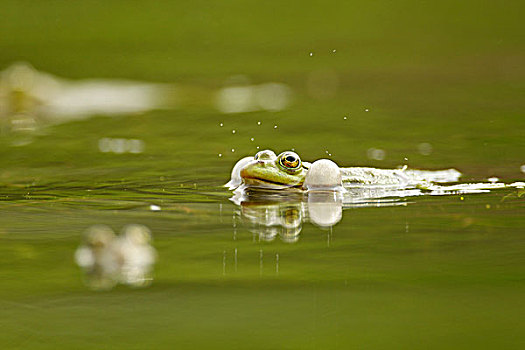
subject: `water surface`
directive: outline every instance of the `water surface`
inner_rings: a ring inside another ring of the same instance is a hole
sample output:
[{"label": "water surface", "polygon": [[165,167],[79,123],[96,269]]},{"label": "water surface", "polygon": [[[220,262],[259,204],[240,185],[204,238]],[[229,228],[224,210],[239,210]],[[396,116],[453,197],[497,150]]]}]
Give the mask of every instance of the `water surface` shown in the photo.
[{"label": "water surface", "polygon": [[[218,4],[132,3],[128,1],[84,2],[80,5],[58,2],[35,3],[4,0],[0,30],[0,71],[19,61],[29,62],[39,72],[50,72],[67,82],[83,84],[86,79],[124,80],[173,86],[169,107],[162,105],[122,114],[101,110],[80,119],[66,113],[40,109],[34,101],[13,113],[9,95],[0,93],[0,160],[0,344],[2,348],[56,349],[131,348],[347,349],[352,348],[524,348],[525,319],[524,189],[510,188],[472,194],[453,193],[445,196],[390,197],[392,206],[346,206],[339,221],[331,227],[303,219],[304,202],[287,200],[237,205],[228,199],[233,195],[223,187],[236,160],[266,147],[278,152],[293,149],[306,161],[329,157],[342,166],[430,169],[456,168],[463,173],[462,182],[487,182],[493,176],[506,183],[523,181],[524,80],[522,3],[490,4],[443,2],[439,4],[410,3],[305,3],[300,7],[274,6],[228,2]],[[118,234],[128,223],[148,226],[157,255],[150,285],[140,288],[121,283],[108,290],[93,290],[74,257],[88,227],[105,224]],[[271,226],[250,220],[265,213],[276,220]]]}]

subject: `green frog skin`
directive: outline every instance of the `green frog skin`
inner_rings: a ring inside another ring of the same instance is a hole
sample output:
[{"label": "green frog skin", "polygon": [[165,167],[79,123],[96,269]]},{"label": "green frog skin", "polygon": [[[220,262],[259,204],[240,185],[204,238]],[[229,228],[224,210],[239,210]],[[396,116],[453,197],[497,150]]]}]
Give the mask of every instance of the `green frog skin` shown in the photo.
[{"label": "green frog skin", "polygon": [[338,166],[334,162],[325,159],[319,160],[311,164],[307,162],[302,162],[299,156],[295,153],[291,151],[287,151],[283,152],[277,156],[273,151],[269,150],[259,151],[254,157],[246,157],[237,162],[232,172],[231,180],[225,186],[231,189],[235,189],[241,186],[248,188],[270,189],[274,190],[287,189],[303,190],[315,188],[323,188],[336,189],[342,186],[341,172]]},{"label": "green frog skin", "polygon": [[231,179],[225,186],[231,190],[240,189],[290,190],[297,191],[337,191],[365,186],[386,187],[413,187],[424,188],[432,183],[456,182],[462,174],[454,169],[439,170],[435,171],[406,169],[382,169],[367,167],[355,167],[341,168],[331,160],[321,159],[311,163],[303,162],[295,152],[287,151],[277,155],[271,150],[259,151],[255,156],[243,158],[236,163],[231,174]]}]

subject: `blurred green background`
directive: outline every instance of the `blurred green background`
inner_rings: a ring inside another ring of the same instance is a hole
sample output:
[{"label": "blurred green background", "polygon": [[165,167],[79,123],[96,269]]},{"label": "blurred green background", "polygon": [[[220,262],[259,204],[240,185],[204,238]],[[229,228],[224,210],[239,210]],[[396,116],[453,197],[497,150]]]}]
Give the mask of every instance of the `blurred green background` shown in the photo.
[{"label": "blurred green background", "polygon": [[[16,141],[29,136],[6,132],[0,136],[0,265],[0,348],[161,348],[285,348],[289,349],[360,348],[523,348],[524,277],[523,192],[515,191],[460,197],[422,198],[407,207],[346,210],[344,220],[334,228],[334,242],[327,248],[325,231],[306,223],[297,244],[253,242],[251,233],[239,228],[237,241],[232,240],[232,214],[235,210],[222,186],[236,160],[266,147],[279,151],[294,148],[306,161],[331,156],[340,166],[365,165],[390,168],[405,164],[415,168],[457,168],[464,174],[463,179],[480,181],[494,175],[506,182],[523,179],[525,115],[525,30],[523,1],[295,1],[291,2],[255,1],[12,1],[0,0],[0,71],[20,60],[32,64],[37,70],[72,80],[99,78],[171,83],[178,93],[176,108],[112,117],[100,114],[88,119],[40,126],[23,145]],[[117,231],[126,223],[142,223],[151,228],[159,257],[153,285],[144,291],[121,287],[97,294],[86,289],[72,257],[86,226],[107,223]],[[255,84],[278,82],[288,85],[293,95],[289,106],[282,110],[225,114],[215,109],[215,94],[239,73]],[[144,141],[144,152],[137,154],[101,153],[98,146],[101,138],[130,138]],[[239,249],[239,271],[232,272],[232,253]],[[259,255],[263,250],[269,259],[260,275]],[[280,276],[275,275],[273,256],[281,255]],[[372,148],[384,150],[384,157],[369,157]],[[420,152],[421,143],[430,143],[433,152]],[[149,204],[162,206],[162,212],[150,212]],[[229,263],[223,275],[223,257]]]},{"label": "blurred green background", "polygon": [[[64,126],[58,137],[74,136],[74,140],[59,140],[69,149],[75,149],[73,163],[83,153],[94,150],[87,147],[75,147],[74,143],[90,136],[109,135],[137,137],[140,132],[148,145],[149,156],[190,151],[199,152],[199,162],[225,169],[241,154],[228,152],[232,147],[242,154],[252,154],[256,148],[248,139],[255,136],[258,146],[277,149],[296,148],[306,160],[326,156],[326,149],[340,165],[368,164],[389,167],[405,163],[417,167],[457,167],[469,176],[519,178],[524,151],[524,79],[523,4],[519,1],[508,1],[503,4],[477,1],[458,2],[390,1],[364,2],[255,2],[239,1],[181,3],[172,1],[149,3],[141,1],[85,1],[81,3],[16,1],[3,1],[0,28],[0,67],[6,67],[14,61],[27,61],[40,70],[68,78],[120,78],[174,83],[179,86],[182,102],[176,112],[154,114],[130,120],[96,121],[77,127],[92,135],[81,135],[74,126]],[[294,93],[293,106],[279,113],[248,113],[222,116],[212,107],[213,94],[230,76],[244,74],[255,83],[279,81],[290,85]],[[336,92],[315,99],[307,90],[309,74],[321,71],[319,84],[323,90],[322,72],[328,72],[328,81],[335,76]],[[382,163],[367,159],[367,150],[372,147],[384,149],[388,155]],[[431,143],[435,152],[430,156],[421,156],[415,147],[422,142]],[[256,120],[265,120],[269,129],[256,128]],[[13,151],[8,149],[2,156],[5,161]],[[277,123],[281,127],[275,132],[269,126]],[[216,128],[219,122],[227,123],[223,130]],[[238,129],[236,135],[227,134],[234,128]],[[343,125],[342,116],[351,116]],[[227,156],[217,160],[218,152]],[[189,133],[181,132],[189,128],[196,128]],[[207,140],[196,145],[195,139]]]}]

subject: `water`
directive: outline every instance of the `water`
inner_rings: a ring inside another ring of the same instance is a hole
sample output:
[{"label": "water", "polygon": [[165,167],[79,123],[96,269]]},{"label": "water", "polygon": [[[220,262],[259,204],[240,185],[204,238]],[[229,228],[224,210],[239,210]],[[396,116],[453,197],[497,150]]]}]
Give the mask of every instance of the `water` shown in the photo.
[{"label": "water", "polygon": [[[229,348],[251,343],[256,348],[346,348],[356,345],[388,348],[393,342],[411,346],[449,344],[456,346],[514,346],[521,337],[524,287],[523,220],[524,190],[511,188],[476,194],[453,194],[446,196],[390,197],[390,202],[347,207],[334,227],[312,221],[304,202],[290,197],[236,204],[229,200],[232,194],[221,186],[230,174],[231,156],[225,154],[222,160],[191,146],[164,153],[165,139],[178,130],[177,125],[152,132],[167,135],[157,139],[142,133],[146,150],[140,154],[116,154],[99,152],[97,142],[105,123],[120,127],[120,136],[137,135],[130,132],[143,122],[139,117],[117,120],[101,118],[59,126],[23,148],[4,147],[11,156],[11,166],[3,172],[1,215],[2,282],[1,296],[4,343],[42,349],[60,337],[62,346],[88,348],[105,345],[122,347],[207,346],[216,341],[220,347]],[[151,286],[142,289],[120,283],[112,290],[93,292],[73,258],[84,231],[95,224],[107,224],[117,233],[127,224],[142,224],[150,228],[158,258],[153,268]],[[77,128],[85,132],[73,139],[68,131]],[[26,164],[17,163],[14,159],[26,159]],[[57,148],[59,138],[66,148]]]},{"label": "water", "polygon": [[[504,5],[362,3],[357,11],[353,2],[275,9],[265,5],[211,7],[199,4],[160,3],[151,7],[126,1],[86,2],[81,6],[67,3],[38,4],[4,0],[6,14],[0,24],[0,71],[17,61],[28,61],[38,70],[81,85],[86,79],[129,80],[166,92],[162,103],[118,104],[118,114],[99,107],[95,115],[42,108],[42,100],[24,99],[23,89],[8,94],[0,87],[0,348],[5,349],[181,348],[328,349],[369,348],[524,348],[525,319],[525,193],[516,187],[469,193],[439,193],[440,188],[417,189],[417,196],[396,193],[366,201],[348,194],[342,207],[320,207],[295,196],[234,201],[224,186],[237,159],[264,149],[294,150],[306,161],[329,157],[342,166],[421,169],[459,169],[462,183],[498,181],[509,184],[524,179],[523,56],[521,5],[517,2]],[[144,225],[150,231],[153,262],[143,276],[129,273],[130,260],[121,252],[107,259],[121,272],[111,273],[108,284],[89,283],[98,276],[77,265],[75,251],[86,244],[86,229],[106,224],[115,235],[124,235],[129,224]]]}]

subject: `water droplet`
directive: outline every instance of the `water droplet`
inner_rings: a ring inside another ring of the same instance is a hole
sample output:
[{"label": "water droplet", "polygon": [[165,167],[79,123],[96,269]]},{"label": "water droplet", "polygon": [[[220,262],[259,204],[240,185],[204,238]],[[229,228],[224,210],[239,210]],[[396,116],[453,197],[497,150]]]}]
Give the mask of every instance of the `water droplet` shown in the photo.
[{"label": "water droplet", "polygon": [[236,132],[236,130],[234,128],[232,131],[232,134],[235,134]]},{"label": "water droplet", "polygon": [[335,53],[336,53],[336,49],[333,49],[332,52]]},{"label": "water droplet", "polygon": [[347,120],[347,116],[344,116],[343,119],[346,120]]},{"label": "water droplet", "polygon": [[524,173],[525,173],[525,164],[523,165],[521,165],[520,168],[521,172]]},{"label": "water droplet", "polygon": [[403,159],[406,161],[408,161],[408,158],[406,157]]},{"label": "water droplet", "polygon": [[257,125],[261,125],[261,121],[259,121],[258,120]]},{"label": "water droplet", "polygon": [[311,58],[313,56],[313,52],[310,52],[309,55]]},{"label": "water droplet", "polygon": [[290,149],[295,152],[295,148]]},{"label": "water droplet", "polygon": [[279,126],[276,125],[274,125],[274,129],[275,129]]},{"label": "water droplet", "polygon": [[487,179],[488,181],[492,183],[497,183],[495,182],[499,181],[499,178],[495,177],[491,177]]},{"label": "water droplet", "polygon": [[232,147],[231,152],[235,152],[235,148],[234,150]]},{"label": "water droplet", "polygon": [[220,157],[222,157],[222,154],[220,153],[217,155]]},{"label": "water droplet", "polygon": [[367,108],[366,107],[365,112],[369,112],[369,109]]},{"label": "water droplet", "polygon": [[254,140],[253,136],[250,140],[251,140],[252,143]]},{"label": "water droplet", "polygon": [[150,210],[153,211],[160,211],[161,209],[161,207],[156,205],[150,205]]},{"label": "water droplet", "polygon": [[258,146],[255,148],[259,149],[261,147]]},{"label": "water droplet", "polygon": [[330,156],[333,154],[329,153],[327,154]]},{"label": "water droplet", "polygon": [[223,123],[220,123],[219,126],[222,127],[223,127]]}]

